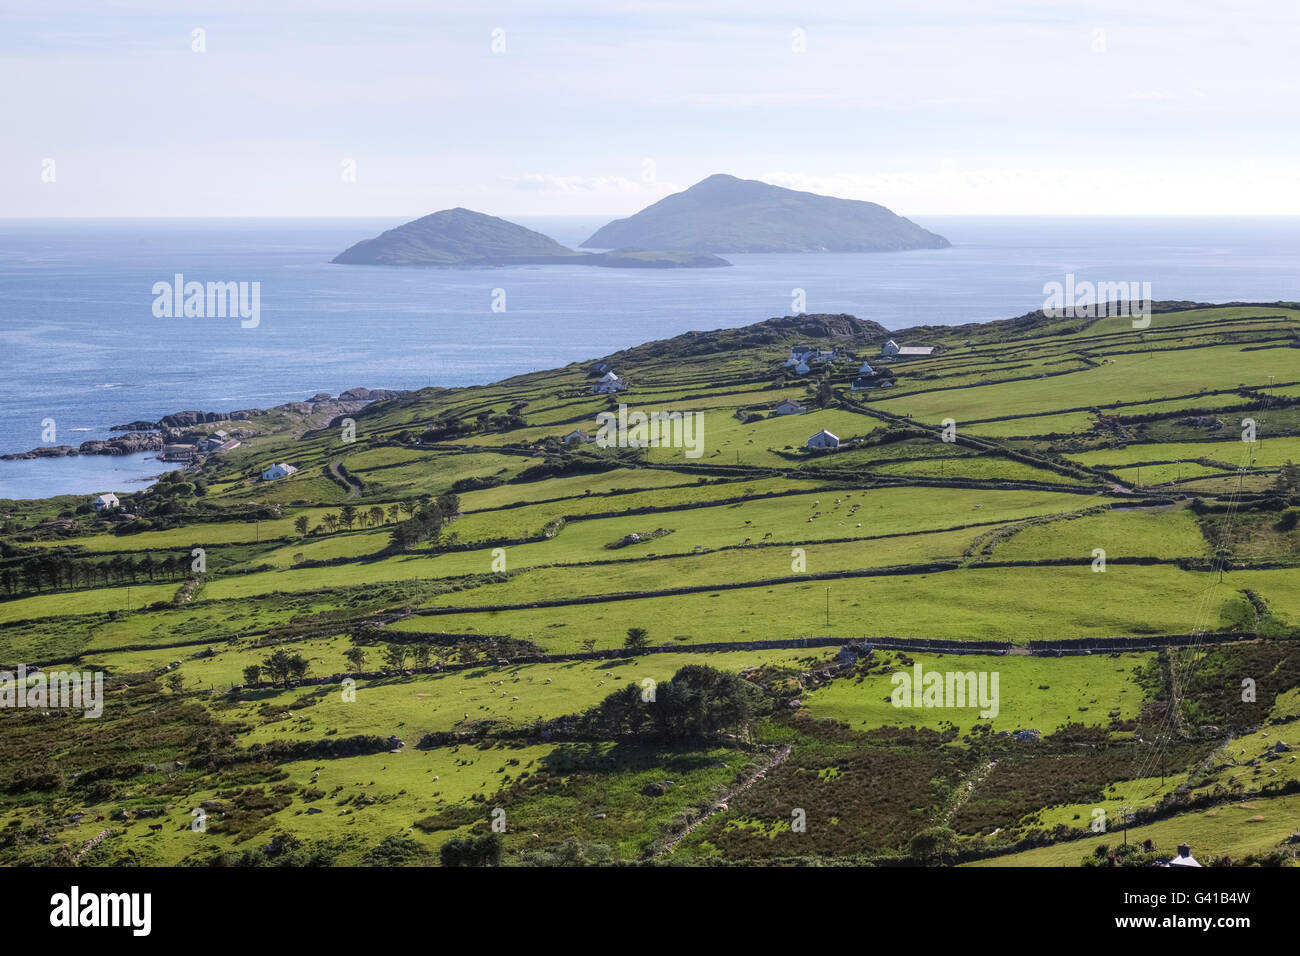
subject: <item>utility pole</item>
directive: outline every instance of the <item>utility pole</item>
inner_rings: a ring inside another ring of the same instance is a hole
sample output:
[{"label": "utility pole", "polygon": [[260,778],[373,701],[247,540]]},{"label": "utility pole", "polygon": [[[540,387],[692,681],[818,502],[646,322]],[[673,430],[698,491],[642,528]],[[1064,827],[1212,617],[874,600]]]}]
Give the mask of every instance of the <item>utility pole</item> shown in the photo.
[{"label": "utility pole", "polygon": [[826,589],[826,625],[829,630],[829,601],[830,589],[828,586]]}]

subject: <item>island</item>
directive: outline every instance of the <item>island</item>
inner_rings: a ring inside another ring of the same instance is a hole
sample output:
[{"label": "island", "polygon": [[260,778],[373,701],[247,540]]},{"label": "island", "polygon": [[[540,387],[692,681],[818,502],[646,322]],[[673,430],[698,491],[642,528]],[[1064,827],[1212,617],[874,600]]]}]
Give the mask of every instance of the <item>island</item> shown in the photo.
[{"label": "island", "polygon": [[591,253],[572,250],[543,234],[503,219],[459,207],[421,217],[352,246],[331,260],[336,264],[408,266],[479,266],[571,264],[621,268],[704,268],[730,266],[726,260],[701,251],[658,251],[631,244],[607,252]]},{"label": "island", "polygon": [[604,249],[632,246],[686,250],[700,253],[877,252],[949,248],[948,240],[875,203],[824,196],[718,173],[655,203],[632,216],[610,222],[581,244],[583,248]]}]

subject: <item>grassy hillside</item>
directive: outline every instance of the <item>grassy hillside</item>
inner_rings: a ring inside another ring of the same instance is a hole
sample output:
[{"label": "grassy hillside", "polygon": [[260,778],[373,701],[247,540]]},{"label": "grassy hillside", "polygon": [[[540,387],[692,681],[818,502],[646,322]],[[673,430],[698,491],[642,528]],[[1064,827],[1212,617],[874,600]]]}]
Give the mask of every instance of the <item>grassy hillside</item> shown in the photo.
[{"label": "grassy hillside", "polygon": [[[1077,864],[1115,836],[1089,830],[1095,811],[1134,813],[1129,839],[1152,837],[1161,851],[1188,840],[1200,857],[1286,862],[1300,784],[1293,731],[1300,705],[1300,391],[1300,310],[1293,305],[1161,305],[1144,331],[1123,320],[1027,317],[982,325],[893,331],[847,316],[795,316],[652,343],[604,358],[628,386],[612,396],[592,391],[605,369],[586,362],[478,387],[418,391],[365,407],[355,429],[267,417],[238,422],[244,444],[123,499],[122,512],[95,514],[84,500],[0,501],[0,666],[103,672],[103,716],[0,708],[0,863],[437,863],[473,836],[495,841],[501,864],[830,862]],[[663,445],[563,440],[600,434],[604,413],[678,413]],[[996,714],[949,695],[966,677],[998,685]],[[793,345],[839,352],[801,377],[786,363]],[[881,343],[934,345],[932,357],[884,363]],[[893,388],[852,389],[863,359],[889,374]],[[916,675],[939,675],[931,696],[894,693]],[[806,441],[825,428],[839,437],[839,448],[808,450]],[[297,465],[291,478],[259,480],[271,462]],[[792,398],[806,411],[776,414]]]}]

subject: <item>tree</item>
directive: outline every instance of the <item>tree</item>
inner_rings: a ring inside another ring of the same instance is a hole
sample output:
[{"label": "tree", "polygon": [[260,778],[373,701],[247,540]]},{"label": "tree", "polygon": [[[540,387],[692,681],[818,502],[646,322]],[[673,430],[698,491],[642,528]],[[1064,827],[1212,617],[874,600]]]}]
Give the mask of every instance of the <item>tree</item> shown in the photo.
[{"label": "tree", "polygon": [[294,525],[295,529],[300,536],[306,536],[309,525],[309,516],[305,514],[298,516],[295,520]]},{"label": "tree", "polygon": [[581,641],[581,645],[585,653],[594,653],[597,641],[593,638],[587,638]]},{"label": "tree", "polygon": [[339,519],[346,529],[351,530],[357,518],[357,510],[355,506],[351,504],[345,504],[340,508]]},{"label": "tree", "polygon": [[596,710],[596,719],[599,723],[600,732],[615,737],[630,733],[634,734],[639,733],[648,725],[650,718],[646,702],[642,698],[642,688],[638,684],[629,682],[603,700]]},{"label": "tree", "polygon": [[306,676],[310,666],[309,661],[300,654],[295,654],[290,657],[289,664],[290,675],[293,679],[300,680]]},{"label": "tree", "polygon": [[429,665],[432,648],[427,644],[417,644],[414,650],[414,656],[416,665],[420,667],[426,667]]},{"label": "tree", "polygon": [[255,684],[260,681],[261,671],[261,667],[256,664],[246,666],[243,670],[243,675],[246,684]]},{"label": "tree", "polygon": [[394,526],[391,536],[392,546],[398,550],[406,550],[415,545],[427,540],[436,538],[440,532],[443,525],[443,513],[436,503],[428,503],[420,506],[410,518]]},{"label": "tree", "polygon": [[831,403],[833,399],[833,393],[828,378],[823,378],[818,385],[815,397],[814,402],[818,407],[825,407]]},{"label": "tree", "polygon": [[726,730],[741,729],[768,706],[761,689],[734,674],[703,665],[687,665],[678,670],[670,680],[659,685],[656,691],[656,704],[649,710],[660,734],[667,737],[685,738],[710,736]]},{"label": "tree", "polygon": [[282,648],[276,651],[263,661],[263,666],[269,679],[273,681],[282,682],[284,687],[288,688],[293,679],[300,679],[305,676],[309,668],[309,663],[299,652],[292,655]]},{"label": "tree", "polygon": [[378,526],[383,523],[384,515],[384,510],[378,506],[372,506],[367,513],[371,526]]},{"label": "tree", "polygon": [[330,513],[323,516],[323,521],[331,532],[335,531],[339,524],[339,515],[332,513]]},{"label": "tree", "polygon": [[354,672],[363,672],[367,655],[365,649],[356,645],[347,649],[344,653],[344,657],[352,667]]},{"label": "tree", "polygon": [[392,669],[399,671],[403,670],[409,653],[409,648],[403,644],[389,644],[384,652],[385,660]]},{"label": "tree", "polygon": [[648,633],[645,628],[637,627],[632,627],[627,630],[627,635],[625,641],[625,647],[635,652],[642,652],[649,646]]},{"label": "tree", "polygon": [[444,843],[440,849],[440,861],[443,866],[463,866],[476,867],[497,865],[500,861],[502,840],[500,834],[493,832],[475,836],[454,838]]},{"label": "tree", "polygon": [[911,838],[908,845],[909,851],[913,858],[926,864],[943,863],[943,857],[952,851],[956,842],[956,835],[952,830],[945,827],[935,826],[920,831]]}]

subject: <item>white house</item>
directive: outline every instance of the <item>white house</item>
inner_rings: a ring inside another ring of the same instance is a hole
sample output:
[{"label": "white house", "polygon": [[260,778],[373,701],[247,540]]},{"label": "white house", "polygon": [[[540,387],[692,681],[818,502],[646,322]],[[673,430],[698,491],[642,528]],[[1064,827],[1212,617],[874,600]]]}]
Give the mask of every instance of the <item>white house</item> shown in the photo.
[{"label": "white house", "polygon": [[266,481],[270,481],[289,476],[297,472],[298,469],[294,466],[283,463],[277,463],[262,473],[262,480]]},{"label": "white house", "polygon": [[807,410],[798,400],[787,399],[776,405],[773,411],[774,415],[804,414]]},{"label": "white house", "polygon": [[567,445],[575,442],[582,443],[588,443],[593,440],[589,434],[580,429],[575,429],[561,438],[562,443]]},{"label": "white house", "polygon": [[840,443],[840,438],[827,430],[822,430],[808,439],[806,446],[809,449],[839,448]]},{"label": "white house", "polygon": [[897,358],[915,358],[931,356],[934,351],[934,347],[921,347],[913,346],[899,347],[895,341],[891,339],[884,344],[881,349],[881,354],[884,359],[889,360]]},{"label": "white house", "polygon": [[810,371],[810,367],[805,361],[801,360],[794,368],[795,373],[799,375],[805,375]]},{"label": "white house", "polygon": [[626,387],[624,381],[616,374],[612,371],[609,371],[594,385],[592,391],[597,394],[610,394],[621,390]]},{"label": "white house", "polygon": [[93,500],[92,505],[96,511],[102,511],[120,508],[120,502],[116,495],[111,493],[106,493],[99,496]]},{"label": "white house", "polygon": [[1177,849],[1178,855],[1169,861],[1168,866],[1173,867],[1186,867],[1199,868],[1203,866],[1191,855],[1191,846],[1185,843],[1178,845]]},{"label": "white house", "polygon": [[873,375],[874,371],[867,361],[864,361],[860,367],[858,374],[861,376],[866,376]]}]

